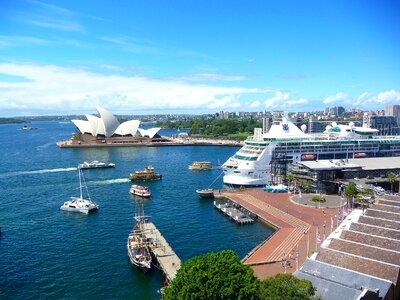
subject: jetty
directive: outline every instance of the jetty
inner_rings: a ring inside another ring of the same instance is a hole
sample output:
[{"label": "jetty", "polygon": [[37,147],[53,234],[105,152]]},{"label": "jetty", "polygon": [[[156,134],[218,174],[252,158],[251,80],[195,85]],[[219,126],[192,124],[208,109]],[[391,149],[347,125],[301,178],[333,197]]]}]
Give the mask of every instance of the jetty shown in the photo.
[{"label": "jetty", "polygon": [[253,223],[255,215],[252,214],[238,204],[230,202],[230,201],[219,200],[215,200],[214,203],[214,207],[223,213],[238,224],[243,225],[241,224],[246,224]]},{"label": "jetty", "polygon": [[155,261],[156,266],[164,273],[167,283],[168,283],[175,278],[177,272],[181,265],[181,261],[166,240],[161,234],[154,224],[148,220],[143,224],[144,229],[144,233],[147,240],[153,242],[149,246],[150,251]]}]

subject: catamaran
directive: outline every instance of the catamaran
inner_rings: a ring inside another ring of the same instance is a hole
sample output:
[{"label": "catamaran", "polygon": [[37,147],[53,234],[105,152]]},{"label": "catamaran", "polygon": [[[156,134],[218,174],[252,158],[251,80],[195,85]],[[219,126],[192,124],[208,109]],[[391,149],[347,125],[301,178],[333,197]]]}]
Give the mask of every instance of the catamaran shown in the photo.
[{"label": "catamaran", "polygon": [[86,184],[84,184],[89,199],[84,199],[83,196],[83,190],[82,177],[83,179],[83,183],[84,181],[83,175],[80,168],[78,168],[79,181],[80,193],[80,197],[71,197],[69,201],[64,202],[60,209],[66,211],[72,212],[76,212],[88,214],[90,212],[98,209],[99,208],[97,204],[95,202],[91,201],[90,196],[88,192]]},{"label": "catamaran", "polygon": [[247,138],[244,146],[225,162],[222,167],[224,173],[223,182],[230,185],[247,186],[263,186],[267,184],[274,184],[282,182],[282,178],[286,175],[287,165],[305,160],[338,159],[346,159],[362,157],[369,157],[396,156],[400,155],[400,136],[376,136],[378,130],[369,128],[355,126],[352,122],[346,125],[338,124],[334,122],[326,127],[324,133],[314,134],[307,134],[305,125],[300,129],[285,115],[275,119],[268,133],[263,133],[261,128],[255,128],[254,135]]}]

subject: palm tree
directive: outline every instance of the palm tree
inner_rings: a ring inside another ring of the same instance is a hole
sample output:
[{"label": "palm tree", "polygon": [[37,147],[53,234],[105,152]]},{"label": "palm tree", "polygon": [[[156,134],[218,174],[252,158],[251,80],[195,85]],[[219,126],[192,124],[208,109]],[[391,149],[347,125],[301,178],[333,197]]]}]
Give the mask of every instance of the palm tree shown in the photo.
[{"label": "palm tree", "polygon": [[288,187],[290,191],[291,183],[292,183],[294,178],[292,174],[288,174],[286,178],[288,182]]},{"label": "palm tree", "polygon": [[391,191],[393,194],[393,185],[396,180],[396,174],[392,172],[389,172],[387,175],[388,180],[391,185]]}]

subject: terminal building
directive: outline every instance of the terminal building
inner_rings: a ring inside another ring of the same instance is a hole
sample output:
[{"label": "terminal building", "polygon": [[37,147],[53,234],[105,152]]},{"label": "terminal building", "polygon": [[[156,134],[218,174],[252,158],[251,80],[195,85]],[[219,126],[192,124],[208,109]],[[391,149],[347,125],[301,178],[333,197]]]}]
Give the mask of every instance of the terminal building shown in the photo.
[{"label": "terminal building", "polygon": [[[344,181],[352,180],[356,178],[364,179],[371,182],[383,181],[387,181],[387,175],[390,171],[396,174],[400,174],[400,157],[371,157],[369,158],[363,158],[341,159],[332,160],[302,161],[288,165],[288,173],[292,175],[295,179],[301,179],[310,185],[314,191],[324,192],[329,194],[333,193],[337,193],[340,184]],[[397,185],[395,185],[395,191],[397,191]]]}]

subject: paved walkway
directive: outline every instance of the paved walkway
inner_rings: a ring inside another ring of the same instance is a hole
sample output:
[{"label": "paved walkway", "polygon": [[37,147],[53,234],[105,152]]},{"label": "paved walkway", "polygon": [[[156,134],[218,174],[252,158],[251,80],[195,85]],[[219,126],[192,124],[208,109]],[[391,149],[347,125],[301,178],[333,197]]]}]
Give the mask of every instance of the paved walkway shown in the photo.
[{"label": "paved walkway", "polygon": [[297,194],[290,194],[291,200],[297,204],[305,205],[310,206],[321,208],[336,208],[345,204],[345,200],[341,200],[341,197],[337,195],[324,195],[323,193],[322,197],[327,201],[323,202],[315,202],[311,200],[313,196],[320,195],[318,194],[304,194],[304,193],[300,196]]},{"label": "paved walkway", "polygon": [[[290,199],[290,195],[286,193],[271,193],[258,188],[256,189],[248,189],[243,191],[223,192],[224,195],[254,213],[258,215],[259,219],[277,229],[278,229],[271,237],[251,252],[244,258],[243,262],[249,265],[254,269],[256,276],[262,279],[268,276],[272,276],[284,272],[291,273],[295,271],[297,266],[301,266],[305,260],[307,255],[307,248],[310,255],[320,244],[316,245],[317,227],[321,238],[322,239],[335,229],[338,223],[337,219],[339,212],[339,208],[323,207],[320,208],[307,205],[301,205]],[[296,253],[298,253],[298,259],[296,265]],[[331,219],[333,222],[333,227],[331,230]],[[284,265],[282,261],[288,262]]]}]

